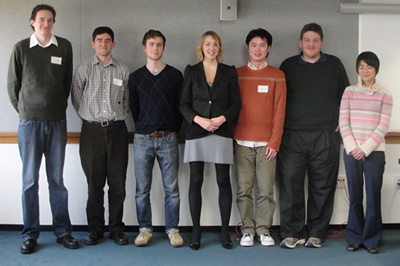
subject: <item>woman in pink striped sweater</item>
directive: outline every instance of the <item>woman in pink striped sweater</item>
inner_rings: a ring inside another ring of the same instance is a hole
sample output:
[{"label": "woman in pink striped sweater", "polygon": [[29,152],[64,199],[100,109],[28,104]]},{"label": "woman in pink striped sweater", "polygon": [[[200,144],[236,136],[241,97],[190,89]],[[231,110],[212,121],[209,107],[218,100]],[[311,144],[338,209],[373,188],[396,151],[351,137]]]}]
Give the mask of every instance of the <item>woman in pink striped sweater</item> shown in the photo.
[{"label": "woman in pink striped sweater", "polygon": [[[361,80],[358,84],[347,87],[342,97],[340,111],[339,124],[344,146],[344,160],[350,197],[350,204],[346,235],[348,245],[346,250],[355,251],[364,246],[372,254],[379,253],[379,247],[383,231],[381,213],[381,191],[385,160],[385,136],[388,130],[392,111],[392,97],[390,91],[377,83],[375,78],[379,70],[379,59],[373,52],[363,52],[358,56],[356,66],[357,72]],[[364,179],[366,194],[366,211],[365,216],[363,205]]]}]

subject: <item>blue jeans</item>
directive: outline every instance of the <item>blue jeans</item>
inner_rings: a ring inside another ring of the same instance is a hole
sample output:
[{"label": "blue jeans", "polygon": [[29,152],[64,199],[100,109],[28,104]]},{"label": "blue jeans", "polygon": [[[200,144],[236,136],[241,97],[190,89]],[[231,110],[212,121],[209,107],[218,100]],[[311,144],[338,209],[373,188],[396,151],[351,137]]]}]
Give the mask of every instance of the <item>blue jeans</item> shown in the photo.
[{"label": "blue jeans", "polygon": [[[385,155],[383,151],[375,151],[363,160],[355,160],[352,155],[347,155],[346,150],[344,152],[344,160],[350,199],[350,203],[348,221],[346,229],[346,236],[348,244],[363,244],[366,248],[371,247],[379,247],[383,233],[381,210],[381,189],[383,180],[383,176],[385,164]],[[364,191],[364,182],[365,180],[366,203],[366,211],[364,215],[363,201]]]},{"label": "blue jeans", "polygon": [[147,229],[152,230],[152,216],[150,198],[150,192],[152,181],[152,174],[154,163],[156,157],[160,167],[165,196],[165,225],[167,233],[173,229],[178,228],[179,218],[179,211],[180,203],[178,183],[178,177],[179,159],[177,133],[172,133],[164,137],[156,138],[141,134],[135,134],[134,139],[134,161],[136,181],[136,202],[137,216],[140,229]]},{"label": "blue jeans", "polygon": [[43,154],[44,154],[46,162],[46,171],[48,183],[50,202],[53,219],[53,224],[54,232],[57,237],[61,237],[71,233],[71,224],[68,211],[68,192],[63,183],[63,172],[67,134],[66,133],[66,120],[44,121],[20,120],[18,131],[18,141],[20,154],[23,165],[22,175],[23,179],[23,185],[22,198],[24,227],[22,234],[23,239],[38,239],[40,231],[39,216],[39,198],[38,194],[39,184],[39,171]]}]

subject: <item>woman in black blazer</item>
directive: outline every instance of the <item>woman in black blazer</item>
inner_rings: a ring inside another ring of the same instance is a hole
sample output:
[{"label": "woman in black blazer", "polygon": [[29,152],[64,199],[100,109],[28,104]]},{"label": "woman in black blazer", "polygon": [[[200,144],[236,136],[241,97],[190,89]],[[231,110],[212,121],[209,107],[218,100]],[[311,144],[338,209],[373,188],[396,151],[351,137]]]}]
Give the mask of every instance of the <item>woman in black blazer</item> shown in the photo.
[{"label": "woman in black blazer", "polygon": [[190,247],[195,250],[200,248],[201,233],[200,222],[202,198],[201,191],[203,180],[204,162],[215,163],[217,182],[219,189],[219,203],[221,219],[221,241],[224,248],[229,249],[233,247],[228,228],[230,219],[232,200],[232,194],[229,171],[230,164],[233,164],[232,123],[236,120],[241,108],[240,94],[237,75],[235,67],[222,64],[223,47],[219,37],[214,31],[208,31],[202,35],[197,50],[197,55],[200,62],[194,66],[186,66],[181,96],[180,109],[185,119],[189,124],[186,131],[186,140],[184,162],[190,162],[190,176],[189,199],[190,209],[193,225],[193,232]]}]

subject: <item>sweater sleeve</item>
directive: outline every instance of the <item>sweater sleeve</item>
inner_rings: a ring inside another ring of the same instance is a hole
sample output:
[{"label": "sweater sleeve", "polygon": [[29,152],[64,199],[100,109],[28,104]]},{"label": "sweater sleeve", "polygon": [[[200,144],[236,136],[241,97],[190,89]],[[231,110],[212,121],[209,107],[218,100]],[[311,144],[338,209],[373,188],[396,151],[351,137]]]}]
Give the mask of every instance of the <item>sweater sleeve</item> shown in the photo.
[{"label": "sweater sleeve", "polygon": [[9,63],[8,74],[7,82],[8,92],[9,98],[12,105],[17,112],[19,112],[18,108],[19,94],[19,93],[21,89],[22,71],[22,67],[20,55],[22,54],[18,52],[17,45],[13,48]]},{"label": "sweater sleeve", "polygon": [[286,99],[286,92],[287,94],[286,86],[286,81],[283,75],[283,77],[277,79],[276,84],[276,88],[274,100],[273,114],[272,127],[272,134],[270,139],[267,146],[277,151],[279,151],[281,141],[283,132],[284,121],[285,117]]},{"label": "sweater sleeve", "polygon": [[342,96],[345,90],[350,84],[346,71],[341,61],[338,58],[339,62],[339,72],[340,70],[339,77],[339,85],[337,99],[337,103],[340,104],[341,102]]},{"label": "sweater sleeve", "polygon": [[369,137],[364,143],[360,145],[360,149],[368,156],[370,155],[383,140],[388,130],[390,122],[392,109],[393,100],[391,94],[387,91],[382,99],[382,103],[380,113],[380,117],[378,125]]},{"label": "sweater sleeve", "polygon": [[351,102],[350,97],[351,93],[350,92],[347,88],[342,97],[341,103],[340,105],[339,124],[341,135],[343,140],[343,144],[347,154],[350,154],[357,146],[356,142],[353,135],[350,124],[350,116]]},{"label": "sweater sleeve", "polygon": [[68,99],[70,92],[73,75],[73,53],[71,43],[68,41],[66,41],[67,45],[66,49],[67,49],[66,55],[67,54],[66,70],[64,84],[66,98]]},{"label": "sweater sleeve", "polygon": [[135,76],[140,74],[140,70],[136,70],[136,71],[130,74],[128,81],[129,95],[129,99],[132,116],[135,123],[139,120],[140,107],[139,106],[139,94],[136,85],[136,83],[135,79],[138,77]]},{"label": "sweater sleeve", "polygon": [[180,111],[179,110],[179,106],[181,94],[182,88],[183,78],[182,73],[178,70],[176,70],[177,75],[177,79],[176,84],[178,88],[178,91],[176,95],[176,102],[178,106],[177,108],[176,106],[177,128],[177,132],[178,134],[180,130],[182,125],[183,119],[183,117]]}]

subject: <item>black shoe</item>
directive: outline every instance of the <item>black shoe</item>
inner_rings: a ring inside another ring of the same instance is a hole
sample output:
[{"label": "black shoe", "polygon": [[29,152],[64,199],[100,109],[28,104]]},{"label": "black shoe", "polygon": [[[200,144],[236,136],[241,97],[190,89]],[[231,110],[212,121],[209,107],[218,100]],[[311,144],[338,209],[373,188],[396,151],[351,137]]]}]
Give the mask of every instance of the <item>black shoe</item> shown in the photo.
[{"label": "black shoe", "polygon": [[227,230],[222,230],[221,233],[221,241],[223,248],[228,249],[232,249],[233,247],[233,245],[230,234],[229,233]]},{"label": "black shoe", "polygon": [[98,244],[99,240],[103,238],[103,234],[93,230],[94,231],[90,231],[83,241],[86,245],[94,245]]},{"label": "black shoe", "polygon": [[126,245],[130,242],[124,233],[125,232],[115,232],[117,233],[111,232],[110,235],[110,239],[112,239],[116,244],[121,245]]},{"label": "black shoe", "polygon": [[233,248],[233,244],[232,241],[224,241],[222,244],[223,248],[228,249],[232,249]]},{"label": "black shoe", "polygon": [[357,251],[361,246],[362,245],[356,244],[348,244],[347,249],[349,251]]},{"label": "black shoe", "polygon": [[199,228],[195,229],[193,229],[191,240],[189,244],[189,247],[193,250],[198,250],[200,248],[201,244],[200,245],[201,239],[201,229]]},{"label": "black shoe", "polygon": [[368,247],[367,249],[370,254],[378,254],[380,250],[379,251],[379,247]]},{"label": "black shoe", "polygon": [[189,246],[192,250],[198,250],[200,247],[200,242],[191,242],[190,241]]},{"label": "black shoe", "polygon": [[20,248],[20,252],[23,254],[29,254],[34,252],[37,245],[37,241],[34,239],[27,239],[23,241]]},{"label": "black shoe", "polygon": [[69,234],[62,237],[57,238],[57,243],[62,244],[63,244],[65,248],[74,249],[78,249],[79,247],[79,243]]}]

